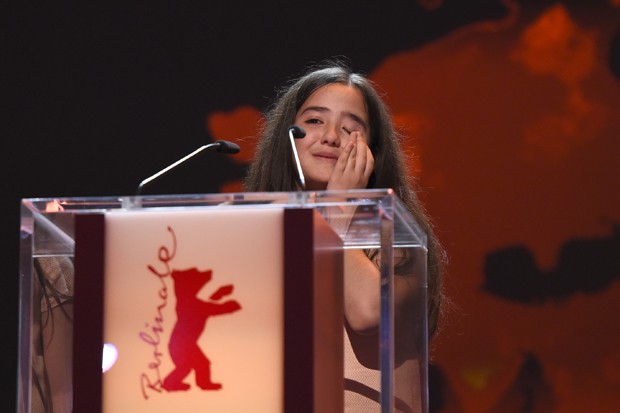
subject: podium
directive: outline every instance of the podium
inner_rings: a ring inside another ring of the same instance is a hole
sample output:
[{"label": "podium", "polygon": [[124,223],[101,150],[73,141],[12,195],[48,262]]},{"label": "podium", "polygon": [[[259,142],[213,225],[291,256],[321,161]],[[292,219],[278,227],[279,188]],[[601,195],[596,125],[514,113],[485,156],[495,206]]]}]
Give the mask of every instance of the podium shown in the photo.
[{"label": "podium", "polygon": [[[426,237],[392,190],[250,193],[80,198],[24,198],[21,214],[18,412],[136,412],[201,411],[234,412],[428,412],[427,285]],[[360,332],[347,321],[347,291],[343,274],[349,258],[363,249],[381,277],[376,283],[377,326]]]}]

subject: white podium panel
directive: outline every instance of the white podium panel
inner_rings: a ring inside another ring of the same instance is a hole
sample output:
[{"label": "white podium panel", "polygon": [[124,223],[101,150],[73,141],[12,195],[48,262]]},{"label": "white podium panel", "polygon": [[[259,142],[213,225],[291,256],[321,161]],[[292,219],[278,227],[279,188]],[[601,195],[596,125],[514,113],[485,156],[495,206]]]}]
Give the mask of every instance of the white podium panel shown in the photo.
[{"label": "white podium panel", "polygon": [[283,297],[276,292],[283,292],[283,209],[238,210],[214,211],[114,212],[105,215],[104,343],[117,351],[118,359],[103,376],[103,411],[111,413],[126,411],[170,412],[183,405],[183,412],[221,411],[234,412],[277,412],[283,409]]}]

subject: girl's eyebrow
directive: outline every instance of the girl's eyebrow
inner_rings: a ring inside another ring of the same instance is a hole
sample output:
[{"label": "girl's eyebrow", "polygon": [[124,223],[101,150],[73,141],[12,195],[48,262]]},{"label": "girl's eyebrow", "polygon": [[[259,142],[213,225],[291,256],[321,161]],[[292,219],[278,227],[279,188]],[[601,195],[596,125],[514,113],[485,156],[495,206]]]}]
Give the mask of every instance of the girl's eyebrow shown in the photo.
[{"label": "girl's eyebrow", "polygon": [[[348,111],[344,111],[343,114],[358,124],[365,129],[367,128],[366,123],[362,118],[354,113]],[[326,112],[332,112],[329,108],[321,106],[310,106],[305,108],[300,114],[301,115],[309,111]]]},{"label": "girl's eyebrow", "polygon": [[329,108],[320,106],[308,106],[310,107],[306,107],[300,114],[302,114],[309,111],[326,112],[329,112],[330,110]]}]

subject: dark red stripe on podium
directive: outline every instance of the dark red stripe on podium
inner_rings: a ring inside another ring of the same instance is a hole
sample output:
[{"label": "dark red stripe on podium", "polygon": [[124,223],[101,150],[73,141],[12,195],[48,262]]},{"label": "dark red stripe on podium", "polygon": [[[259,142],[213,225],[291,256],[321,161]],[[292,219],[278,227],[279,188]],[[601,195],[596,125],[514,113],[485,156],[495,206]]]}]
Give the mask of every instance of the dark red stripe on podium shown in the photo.
[{"label": "dark red stripe on podium", "polygon": [[73,348],[73,411],[77,413],[100,413],[102,406],[102,364],[103,330],[104,247],[105,231],[105,218],[103,214],[78,214],[75,218],[75,288],[74,311]]},{"label": "dark red stripe on podium", "polygon": [[314,412],[314,366],[313,273],[313,209],[285,209],[284,214],[284,412],[289,413],[309,413]]}]

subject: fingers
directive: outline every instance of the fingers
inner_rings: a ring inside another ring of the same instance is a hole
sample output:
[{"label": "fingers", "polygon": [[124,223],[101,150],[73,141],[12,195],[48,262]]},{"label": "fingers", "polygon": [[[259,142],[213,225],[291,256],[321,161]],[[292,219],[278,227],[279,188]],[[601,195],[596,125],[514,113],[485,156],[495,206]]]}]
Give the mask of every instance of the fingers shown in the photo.
[{"label": "fingers", "polygon": [[355,142],[355,149],[349,158],[350,165],[353,171],[363,176],[369,177],[374,167],[374,158],[371,151],[362,135],[358,132],[354,132],[356,135],[354,140]]},{"label": "fingers", "polygon": [[374,167],[374,158],[364,138],[360,132],[352,132],[336,164],[328,185],[328,189],[361,189],[366,187]]},{"label": "fingers", "polygon": [[362,137],[360,133],[357,133],[356,140],[356,146],[354,162],[353,167],[355,171],[363,175],[365,171],[367,164],[368,150],[367,152],[368,147],[365,141]]},{"label": "fingers", "polygon": [[355,146],[355,140],[349,140],[345,146],[342,152],[339,157],[335,167],[334,173],[338,173],[342,174],[342,173],[353,165],[355,161],[350,159],[352,154],[354,153]]},{"label": "fingers", "polygon": [[345,169],[356,172],[361,173],[365,167],[367,154],[365,148],[366,147],[364,139],[362,137],[360,132],[356,131],[352,132],[343,153],[346,157],[346,165]]},{"label": "fingers", "polygon": [[366,183],[367,184],[370,177],[374,169],[374,158],[370,149],[366,144],[365,146],[365,151],[366,155],[364,172],[364,176]]}]

